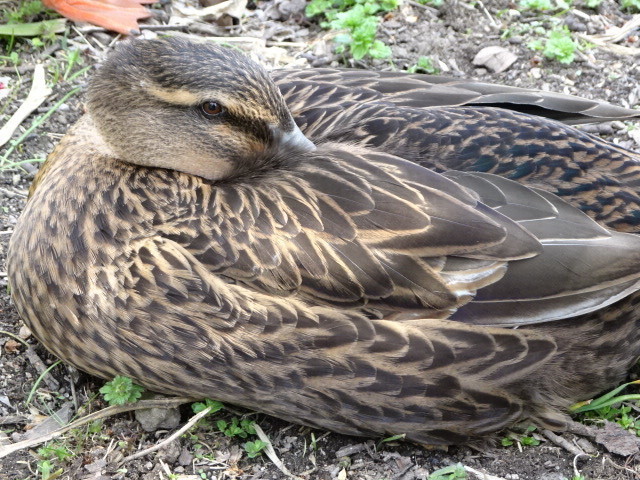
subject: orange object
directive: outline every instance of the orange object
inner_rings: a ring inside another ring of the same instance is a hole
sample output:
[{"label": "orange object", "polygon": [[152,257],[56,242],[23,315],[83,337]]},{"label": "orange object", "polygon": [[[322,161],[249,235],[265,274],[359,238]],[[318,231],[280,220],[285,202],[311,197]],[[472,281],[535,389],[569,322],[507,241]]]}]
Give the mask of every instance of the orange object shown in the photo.
[{"label": "orange object", "polygon": [[65,17],[74,21],[82,21],[127,35],[140,33],[137,22],[139,19],[148,18],[152,14],[141,5],[154,3],[158,0],[43,0],[44,5],[55,10]]}]

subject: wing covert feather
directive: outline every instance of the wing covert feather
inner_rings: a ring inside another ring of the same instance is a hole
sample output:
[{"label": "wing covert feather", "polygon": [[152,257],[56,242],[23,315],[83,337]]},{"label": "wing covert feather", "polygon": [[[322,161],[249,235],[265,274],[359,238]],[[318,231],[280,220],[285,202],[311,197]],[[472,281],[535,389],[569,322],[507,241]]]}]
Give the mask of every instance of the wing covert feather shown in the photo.
[{"label": "wing covert feather", "polygon": [[[558,349],[553,340],[536,332],[469,326],[456,322],[428,319],[399,322],[370,319],[357,312],[308,305],[303,302],[260,294],[242,285],[230,285],[214,275],[182,246],[163,238],[150,238],[139,246],[133,277],[151,276],[170,279],[170,283],[147,282],[136,297],[128,300],[138,319],[136,325],[123,326],[122,337],[137,344],[151,344],[164,353],[156,368],[168,378],[194,364],[206,365],[208,374],[199,380],[201,391],[217,392],[218,398],[281,417],[290,415],[311,426],[316,425],[318,400],[334,399],[337,432],[360,434],[405,426],[414,435],[413,440],[434,443],[448,443],[458,435],[480,434],[500,428],[520,417],[525,407],[520,399],[507,393],[509,383],[544,366]],[[190,313],[189,330],[182,329],[183,346],[169,345],[169,331],[185,324],[180,314],[186,307]],[[462,411],[467,416],[464,434],[457,434],[454,426]],[[274,388],[292,400],[285,407],[271,394]],[[395,397],[393,404],[370,399],[390,395]],[[165,298],[167,302],[150,308],[150,298]],[[159,310],[165,320],[160,324],[151,319]],[[137,328],[141,318],[149,328]],[[234,368],[238,361],[251,368]],[[242,385],[242,397],[237,396],[237,385]],[[371,408],[384,408],[385,412],[375,411]],[[163,372],[164,364],[172,367]]]}]

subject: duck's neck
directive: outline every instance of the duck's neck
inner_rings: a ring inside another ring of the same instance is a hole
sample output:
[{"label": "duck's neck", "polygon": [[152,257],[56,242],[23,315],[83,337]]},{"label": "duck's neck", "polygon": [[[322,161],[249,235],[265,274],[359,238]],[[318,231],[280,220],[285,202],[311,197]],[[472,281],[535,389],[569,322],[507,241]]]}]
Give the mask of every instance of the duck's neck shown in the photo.
[{"label": "duck's neck", "polygon": [[[113,152],[99,133],[93,121],[87,113],[79,119],[69,130],[65,138],[72,138],[74,143],[79,143],[87,147],[86,155],[95,155],[110,157],[114,157]],[[46,176],[57,163],[63,162],[71,158],[64,155],[59,155],[59,150],[67,147],[61,142],[48,157],[37,173],[29,189],[29,196],[30,198]]]}]

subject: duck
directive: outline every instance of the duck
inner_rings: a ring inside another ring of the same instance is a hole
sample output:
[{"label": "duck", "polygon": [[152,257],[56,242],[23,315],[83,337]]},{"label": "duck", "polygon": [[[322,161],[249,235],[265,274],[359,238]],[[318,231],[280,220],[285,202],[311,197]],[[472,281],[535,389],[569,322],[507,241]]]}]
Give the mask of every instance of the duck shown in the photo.
[{"label": "duck", "polygon": [[330,69],[268,71],[236,50],[183,37],[123,42],[96,71],[86,93],[87,112],[64,136],[40,169],[10,240],[7,268],[13,302],[25,324],[50,352],[74,367],[106,380],[123,374],[152,391],[219,400],[308,426],[358,436],[405,435],[406,440],[433,445],[468,444],[525,419],[554,430],[566,429],[568,407],[621,381],[640,354],[640,253],[638,194],[640,155],[574,128],[570,123],[638,117],[639,112],[570,96],[425,75]]}]

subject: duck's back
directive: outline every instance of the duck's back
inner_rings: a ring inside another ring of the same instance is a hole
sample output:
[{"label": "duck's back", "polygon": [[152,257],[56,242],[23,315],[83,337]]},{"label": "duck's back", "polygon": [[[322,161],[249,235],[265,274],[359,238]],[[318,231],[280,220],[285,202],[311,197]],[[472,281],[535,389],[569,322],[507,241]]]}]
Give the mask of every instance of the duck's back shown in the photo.
[{"label": "duck's back", "polygon": [[615,145],[556,120],[571,123],[599,122],[616,119],[628,120],[640,117],[640,112],[567,95],[430,76],[326,69],[326,71],[278,71],[273,73],[301,129],[314,141],[339,141],[365,145],[412,161],[439,172],[454,170],[492,173],[552,192],[582,210],[600,223],[618,231],[640,232],[640,154]]}]

